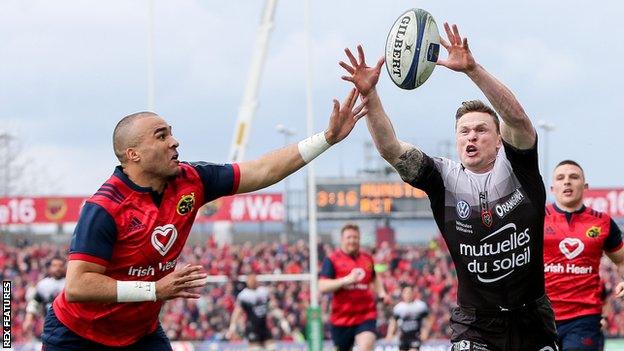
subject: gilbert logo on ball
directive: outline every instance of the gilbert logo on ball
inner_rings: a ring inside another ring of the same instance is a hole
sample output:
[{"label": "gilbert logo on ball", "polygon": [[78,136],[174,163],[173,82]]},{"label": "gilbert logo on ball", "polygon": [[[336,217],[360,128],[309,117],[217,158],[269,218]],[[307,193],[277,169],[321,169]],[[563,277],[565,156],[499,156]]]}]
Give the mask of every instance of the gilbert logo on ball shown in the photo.
[{"label": "gilbert logo on ball", "polygon": [[409,9],[396,20],[387,37],[385,57],[387,70],[393,82],[402,89],[414,89],[423,84],[433,72],[438,58],[440,46],[440,38],[437,25],[430,13],[421,9]]}]

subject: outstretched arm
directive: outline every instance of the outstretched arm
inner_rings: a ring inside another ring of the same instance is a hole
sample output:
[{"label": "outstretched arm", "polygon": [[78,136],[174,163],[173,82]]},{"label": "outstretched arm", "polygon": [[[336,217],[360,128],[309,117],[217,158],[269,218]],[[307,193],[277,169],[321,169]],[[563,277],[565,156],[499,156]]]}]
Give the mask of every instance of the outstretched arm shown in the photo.
[{"label": "outstretched arm", "polygon": [[448,39],[440,38],[442,46],[448,51],[448,59],[438,59],[437,64],[444,66],[452,70],[465,73],[477,86],[484,94],[502,119],[501,130],[502,138],[508,143],[519,149],[529,149],[535,145],[536,137],[536,132],[529,118],[523,108],[510,89],[506,86],[479,64],[475,60],[469,48],[467,38],[462,38],[456,24],[450,27],[448,23],[443,23]]},{"label": "outstretched arm", "polygon": [[352,89],[342,104],[334,100],[328,128],[324,132],[311,137],[297,144],[293,144],[266,154],[258,159],[240,163],[240,182],[237,193],[245,193],[261,189],[276,183],[303,167],[314,158],[324,151],[330,146],[341,141],[350,133],[358,119],[367,113],[363,103],[358,106],[355,105],[358,97],[357,91]]},{"label": "outstretched arm", "polygon": [[422,160],[422,152],[412,145],[398,139],[389,117],[384,110],[379,96],[376,90],[376,87],[384,61],[382,57],[374,67],[367,66],[362,45],[357,45],[358,59],[356,59],[349,49],[345,49],[350,65],[340,60],[339,64],[350,74],[341,78],[347,81],[352,82],[365,99],[368,112],[366,120],[368,128],[377,149],[382,157],[395,168],[404,179],[414,179],[420,167]]}]

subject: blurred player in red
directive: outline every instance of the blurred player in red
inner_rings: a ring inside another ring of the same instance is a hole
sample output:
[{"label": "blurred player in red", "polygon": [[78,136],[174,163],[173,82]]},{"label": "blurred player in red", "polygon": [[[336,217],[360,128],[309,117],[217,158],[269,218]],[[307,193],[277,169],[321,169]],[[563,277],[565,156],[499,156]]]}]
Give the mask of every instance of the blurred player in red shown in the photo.
[{"label": "blurred player in red", "polygon": [[380,278],[376,276],[374,269],[374,262],[371,255],[360,250],[360,234],[359,227],[354,224],[346,224],[341,230],[341,245],[337,250],[323,260],[319,283],[319,290],[323,293],[333,293],[330,321],[332,340],[338,351],[346,351],[351,349],[355,343],[360,351],[372,351],[376,337],[376,324],[377,314],[375,296],[371,290],[371,283],[377,296],[388,304],[390,298],[386,293]]},{"label": "blurred player in red", "polygon": [[175,269],[180,254],[186,241],[198,210],[203,204],[228,194],[249,192],[274,184],[305,165],[333,144],[339,142],[349,134],[358,118],[367,112],[361,106],[355,107],[358,94],[352,89],[342,106],[335,100],[327,130],[295,144],[267,154],[256,160],[235,164],[187,163],[178,161],[178,141],[173,137],[171,127],[162,117],[150,112],[136,113],[125,117],[117,125],[113,134],[114,151],[121,165],[116,168],[113,174],[85,204],[71,241],[65,289],[56,299],[46,318],[42,338],[45,350],[107,350],[121,347],[125,350],[171,350],[171,345],[157,318],[164,301],[176,298],[198,298],[199,294],[192,290],[203,286],[206,275],[201,266],[191,266]]},{"label": "blurred player in red", "polygon": [[[624,250],[621,231],[615,223],[607,214],[596,211],[583,205],[583,195],[587,185],[583,170],[579,164],[570,160],[564,160],[557,165],[554,171],[551,189],[556,202],[547,206],[544,226],[544,261],[546,290],[554,309],[560,347],[563,351],[584,350],[602,350],[604,343],[604,336],[601,330],[601,315],[603,304],[602,294],[603,290],[599,275],[599,266],[603,252],[617,265],[624,263]],[[614,293],[619,297],[624,297],[624,282],[620,282],[616,287]]]}]

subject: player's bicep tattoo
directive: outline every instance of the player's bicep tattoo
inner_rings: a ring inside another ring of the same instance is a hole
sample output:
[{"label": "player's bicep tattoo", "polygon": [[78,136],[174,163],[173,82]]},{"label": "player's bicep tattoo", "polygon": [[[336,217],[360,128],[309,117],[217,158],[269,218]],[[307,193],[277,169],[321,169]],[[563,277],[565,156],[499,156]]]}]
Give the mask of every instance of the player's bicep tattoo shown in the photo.
[{"label": "player's bicep tattoo", "polygon": [[412,182],[419,177],[423,160],[423,153],[418,148],[412,147],[404,152],[400,157],[399,155],[399,160],[394,166],[397,171],[401,177],[405,182]]}]

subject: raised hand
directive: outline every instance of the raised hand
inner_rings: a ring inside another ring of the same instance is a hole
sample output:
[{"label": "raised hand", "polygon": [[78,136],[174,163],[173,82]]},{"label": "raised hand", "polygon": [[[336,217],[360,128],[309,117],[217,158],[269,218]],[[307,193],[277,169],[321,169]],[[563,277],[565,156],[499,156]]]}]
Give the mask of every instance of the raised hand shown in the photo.
[{"label": "raised hand", "polygon": [[355,106],[358,96],[357,90],[353,87],[342,104],[340,104],[335,98],[333,101],[333,109],[330,118],[329,126],[325,133],[325,138],[329,144],[334,144],[344,139],[351,131],[354,127],[356,122],[362,117],[367,114],[368,110],[364,108],[366,101],[364,98],[361,104]]},{"label": "raised hand", "polygon": [[358,54],[358,58],[357,60],[348,48],[344,50],[350,62],[350,65],[342,61],[338,64],[345,69],[351,76],[342,76],[342,79],[353,83],[361,95],[366,96],[375,88],[379,78],[381,68],[384,62],[384,57],[380,58],[374,67],[367,66],[362,46],[358,44],[357,48]]},{"label": "raised hand", "polygon": [[192,292],[192,289],[201,287],[206,284],[205,278],[207,277],[207,274],[202,272],[204,267],[198,265],[194,266],[186,265],[184,268],[175,270],[156,282],[156,294],[157,300],[167,300],[177,298],[199,298],[200,294]]},{"label": "raised hand", "polygon": [[454,24],[451,28],[447,22],[444,23],[444,28],[448,38],[448,41],[441,37],[440,38],[441,45],[447,50],[449,56],[445,59],[438,59],[437,64],[459,72],[468,72],[476,67],[476,62],[469,48],[467,38],[462,38],[459,32],[457,25]]}]

